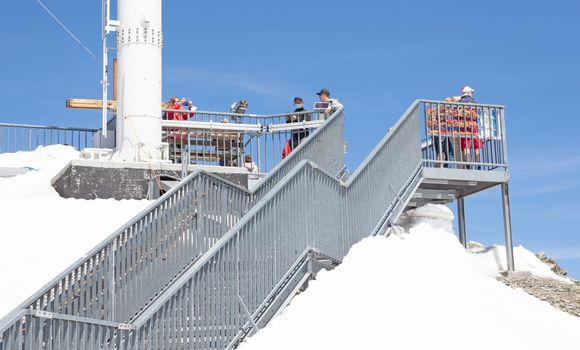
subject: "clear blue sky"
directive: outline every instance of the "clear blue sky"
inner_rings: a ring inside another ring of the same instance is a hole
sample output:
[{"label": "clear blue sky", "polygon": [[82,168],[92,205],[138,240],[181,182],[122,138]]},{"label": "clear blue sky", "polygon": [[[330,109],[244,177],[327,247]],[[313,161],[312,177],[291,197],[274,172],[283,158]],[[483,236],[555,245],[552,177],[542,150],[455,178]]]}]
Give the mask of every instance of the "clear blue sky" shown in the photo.
[{"label": "clear blue sky", "polygon": [[[578,108],[580,72],[580,3],[576,0],[548,1],[286,1],[205,1],[165,0],[164,5],[164,98],[171,95],[188,96],[203,110],[226,110],[231,102],[242,97],[250,100],[250,111],[258,113],[291,111],[292,96],[303,96],[309,106],[315,99],[314,92],[325,86],[346,105],[346,136],[349,146],[347,160],[350,170],[354,169],[415,98],[437,99],[457,93],[460,86],[468,84],[474,87],[478,101],[506,105],[515,243],[536,251],[542,250],[555,257],[579,279],[580,272],[580,117]],[[100,58],[94,59],[85,52],[33,0],[7,1],[0,13],[1,47],[0,121],[71,126],[99,126],[99,112],[66,110],[63,103],[67,97],[100,98]],[[90,49],[100,56],[100,1],[43,0]],[[486,243],[503,243],[500,194],[496,189],[466,200],[468,238]]]}]

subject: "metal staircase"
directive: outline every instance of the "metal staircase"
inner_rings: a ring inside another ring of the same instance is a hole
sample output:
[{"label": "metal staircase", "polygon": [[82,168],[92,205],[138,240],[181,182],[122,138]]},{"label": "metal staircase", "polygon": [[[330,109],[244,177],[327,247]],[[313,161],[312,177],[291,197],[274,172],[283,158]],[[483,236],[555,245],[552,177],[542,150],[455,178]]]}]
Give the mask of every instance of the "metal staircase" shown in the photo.
[{"label": "metal staircase", "polygon": [[[340,262],[354,243],[370,235],[384,234],[413,199],[417,192],[438,173],[431,159],[425,159],[425,148],[421,146],[421,132],[426,126],[422,117],[427,101],[415,101],[355,172],[344,181],[336,179],[343,169],[342,109],[338,111],[266,177],[253,193],[204,172],[194,173],[29,299],[0,322],[0,350],[11,349],[109,348],[124,349],[232,349],[248,335],[265,325],[311,275],[321,268],[331,268]],[[475,172],[478,178],[481,171],[460,170],[465,181],[473,183],[465,173]],[[454,186],[461,186],[461,180],[453,180]],[[424,177],[429,169],[431,178]]]}]

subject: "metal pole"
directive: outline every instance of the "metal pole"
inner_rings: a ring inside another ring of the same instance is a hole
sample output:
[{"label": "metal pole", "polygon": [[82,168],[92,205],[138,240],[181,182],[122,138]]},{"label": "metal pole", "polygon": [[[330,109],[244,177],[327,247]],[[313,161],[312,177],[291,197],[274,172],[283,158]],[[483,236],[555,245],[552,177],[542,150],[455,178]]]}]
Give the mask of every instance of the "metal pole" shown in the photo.
[{"label": "metal pole", "polygon": [[187,178],[188,169],[188,165],[189,161],[188,158],[188,154],[184,148],[182,143],[181,158],[181,177],[182,181],[186,176]]},{"label": "metal pole", "polygon": [[505,236],[506,254],[508,269],[508,271],[515,271],[513,252],[512,234],[511,227],[510,205],[509,202],[509,192],[508,183],[501,183],[502,198],[503,208],[504,230]]},{"label": "metal pole", "polygon": [[464,202],[464,198],[458,198],[457,201],[458,223],[459,235],[459,239],[464,248],[467,248],[466,232],[465,217]]}]

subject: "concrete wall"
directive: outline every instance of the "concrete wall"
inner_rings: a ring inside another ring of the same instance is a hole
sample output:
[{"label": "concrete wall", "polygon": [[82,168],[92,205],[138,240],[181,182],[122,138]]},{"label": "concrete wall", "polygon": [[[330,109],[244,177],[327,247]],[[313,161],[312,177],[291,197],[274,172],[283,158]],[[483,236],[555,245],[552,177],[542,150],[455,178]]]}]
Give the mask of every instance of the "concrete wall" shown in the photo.
[{"label": "concrete wall", "polygon": [[[151,178],[156,175],[167,174],[173,177],[182,172],[169,168],[165,169],[145,168],[141,166],[120,166],[124,163],[118,163],[87,161],[73,161],[54,178],[52,182],[53,186],[62,198],[89,199],[101,198],[128,199],[146,199]],[[233,169],[213,167],[210,169],[205,169],[225,179],[241,186],[247,188],[247,173]]]}]

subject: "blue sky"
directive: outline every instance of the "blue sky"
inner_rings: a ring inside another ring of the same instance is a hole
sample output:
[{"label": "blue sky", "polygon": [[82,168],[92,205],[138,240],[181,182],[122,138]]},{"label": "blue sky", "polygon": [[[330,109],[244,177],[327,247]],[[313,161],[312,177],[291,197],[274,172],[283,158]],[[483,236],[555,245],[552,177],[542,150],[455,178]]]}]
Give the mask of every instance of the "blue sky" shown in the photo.
[{"label": "blue sky", "polygon": [[[576,1],[362,1],[201,1],[165,0],[164,5],[164,99],[171,95],[188,96],[203,110],[226,110],[233,101],[243,97],[250,101],[250,113],[289,112],[293,96],[303,96],[308,104],[315,102],[314,92],[325,86],[346,105],[346,138],[349,145],[346,163],[353,170],[415,98],[437,99],[456,94],[460,86],[468,84],[474,87],[478,101],[506,105],[506,111],[511,182],[513,228],[515,242],[535,251],[544,251],[557,258],[575,277],[580,278],[580,116],[576,105],[579,101],[580,61],[580,2]],[[100,98],[100,58],[93,59],[57,25],[34,0],[7,2],[0,13],[1,47],[0,121],[86,127],[98,127],[99,112],[64,109],[64,102],[67,97]],[[100,56],[100,1],[44,0],[45,4],[96,54]],[[466,199],[468,238],[486,243],[503,243],[500,194],[497,189]]]}]

